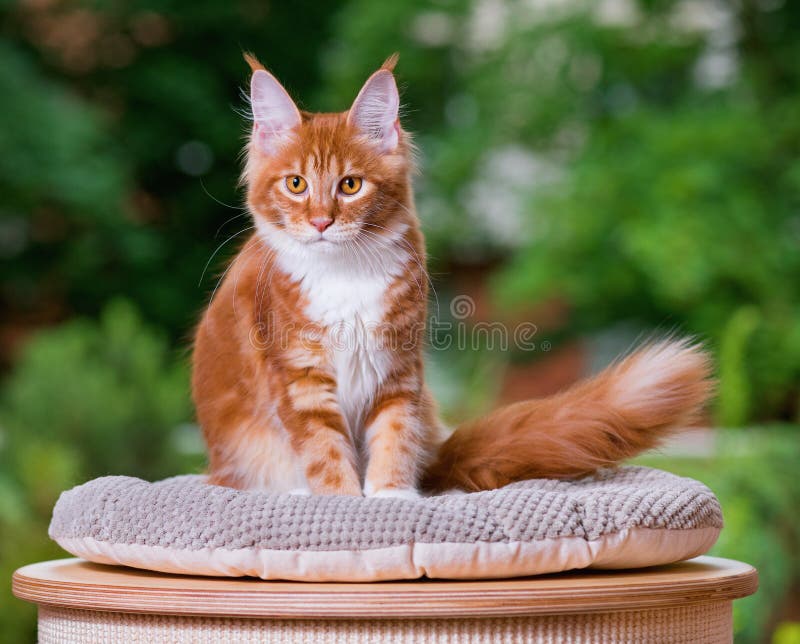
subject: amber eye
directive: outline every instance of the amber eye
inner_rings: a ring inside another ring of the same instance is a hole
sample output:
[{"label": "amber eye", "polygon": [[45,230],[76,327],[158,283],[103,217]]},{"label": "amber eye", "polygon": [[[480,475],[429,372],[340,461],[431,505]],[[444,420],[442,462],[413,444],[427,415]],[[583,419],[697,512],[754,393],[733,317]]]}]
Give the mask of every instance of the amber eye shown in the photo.
[{"label": "amber eye", "polygon": [[308,185],[306,180],[302,177],[298,175],[294,175],[286,178],[285,182],[288,189],[291,193],[296,194],[301,194],[306,191]]},{"label": "amber eye", "polygon": [[342,179],[339,184],[339,188],[341,192],[347,195],[353,195],[359,192],[362,186],[362,178],[348,176]]}]

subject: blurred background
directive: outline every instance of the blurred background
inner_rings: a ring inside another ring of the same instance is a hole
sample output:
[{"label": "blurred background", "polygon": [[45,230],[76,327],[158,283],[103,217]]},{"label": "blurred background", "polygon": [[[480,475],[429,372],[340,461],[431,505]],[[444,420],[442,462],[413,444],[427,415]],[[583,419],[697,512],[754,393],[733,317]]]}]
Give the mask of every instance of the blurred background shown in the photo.
[{"label": "blurred background", "polygon": [[[606,363],[652,331],[697,334],[714,352],[721,385],[705,428],[640,461],[700,479],[720,495],[727,525],[713,553],[754,563],[761,573],[760,593],[735,605],[737,642],[800,642],[800,93],[800,3],[778,0],[409,0],[405,1],[149,0],[7,0],[0,4],[0,572],[0,640],[35,641],[35,609],[11,597],[8,579],[18,565],[64,555],[46,536],[50,512],[59,492],[96,475],[125,474],[151,479],[201,470],[205,461],[187,390],[191,330],[225,266],[249,232],[237,183],[245,124],[241,91],[249,78],[240,51],[253,50],[307,110],[347,109],[364,79],[394,50],[401,54],[397,73],[405,107],[404,126],[417,134],[422,171],[415,182],[437,291],[430,308],[442,322],[536,324],[533,350],[502,350],[487,340],[469,350],[456,346],[430,351],[430,378],[448,419],[455,422],[502,402],[553,392]],[[455,296],[469,297],[467,308],[450,311]]]}]

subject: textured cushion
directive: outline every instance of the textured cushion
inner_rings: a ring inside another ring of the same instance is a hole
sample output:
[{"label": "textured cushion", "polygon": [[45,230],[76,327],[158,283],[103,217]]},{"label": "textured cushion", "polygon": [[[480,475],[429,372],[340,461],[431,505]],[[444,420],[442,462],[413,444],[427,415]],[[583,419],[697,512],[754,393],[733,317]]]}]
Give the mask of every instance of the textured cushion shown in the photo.
[{"label": "textured cushion", "polygon": [[604,471],[578,481],[530,480],[488,492],[434,496],[416,500],[322,496],[296,496],[255,491],[240,491],[206,484],[202,476],[181,476],[153,483],[130,477],[112,476],[96,479],[62,494],[55,507],[49,535],[68,551],[93,562],[121,564],[166,572],[235,576],[249,575],[269,579],[362,581],[427,577],[444,578],[488,578],[548,573],[577,568],[626,568],[663,564],[703,554],[715,543],[722,525],[720,505],[710,490],[701,483],[653,469],[633,466]]}]

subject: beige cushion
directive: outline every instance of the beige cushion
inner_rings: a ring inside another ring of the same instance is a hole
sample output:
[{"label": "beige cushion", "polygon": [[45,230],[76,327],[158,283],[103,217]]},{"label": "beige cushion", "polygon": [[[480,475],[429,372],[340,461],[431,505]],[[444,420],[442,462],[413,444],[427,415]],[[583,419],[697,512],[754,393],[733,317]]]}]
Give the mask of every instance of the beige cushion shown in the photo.
[{"label": "beige cushion", "polygon": [[415,499],[296,496],[256,491],[240,491],[206,484],[202,476],[180,476],[151,484],[132,477],[112,476],[96,479],[62,494],[55,507],[49,533],[66,551],[89,560],[168,572],[315,581],[362,581],[427,577],[448,578],[490,578],[548,573],[577,568],[629,568],[669,563],[705,553],[715,542],[723,525],[719,502],[702,483],[653,469],[632,466],[606,471],[578,481],[530,480],[488,492],[446,495]]}]

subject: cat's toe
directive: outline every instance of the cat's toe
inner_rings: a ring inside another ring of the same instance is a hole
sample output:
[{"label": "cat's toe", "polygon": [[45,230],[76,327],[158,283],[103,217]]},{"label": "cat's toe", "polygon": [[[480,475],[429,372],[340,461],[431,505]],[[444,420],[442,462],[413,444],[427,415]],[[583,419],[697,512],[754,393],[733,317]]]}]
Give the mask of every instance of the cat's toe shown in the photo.
[{"label": "cat's toe", "polygon": [[420,498],[420,494],[416,489],[410,488],[384,488],[366,494],[373,498],[399,498],[408,500],[412,500]]}]

